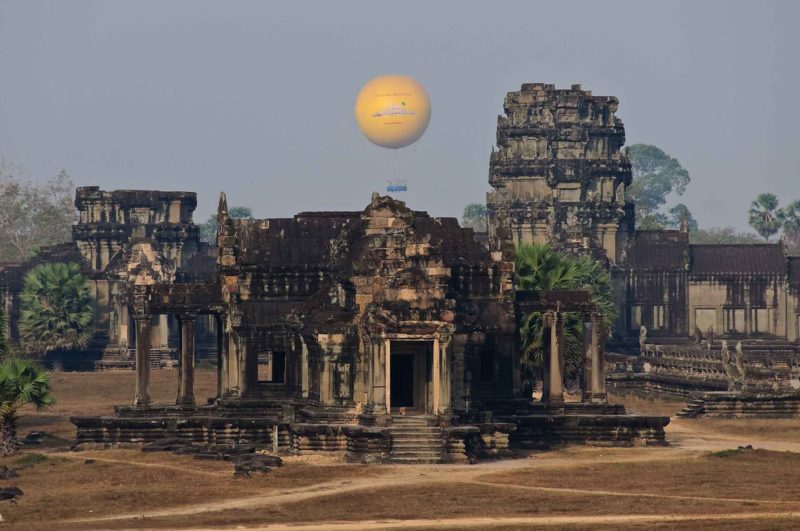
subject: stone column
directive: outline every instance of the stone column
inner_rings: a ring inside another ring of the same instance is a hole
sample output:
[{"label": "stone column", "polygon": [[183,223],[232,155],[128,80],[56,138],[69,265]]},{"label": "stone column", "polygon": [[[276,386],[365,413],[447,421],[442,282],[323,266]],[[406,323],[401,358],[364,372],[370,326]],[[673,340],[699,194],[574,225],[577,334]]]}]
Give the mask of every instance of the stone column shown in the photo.
[{"label": "stone column", "polygon": [[593,343],[593,329],[594,321],[591,317],[588,321],[585,315],[583,318],[583,325],[584,369],[584,375],[582,387],[582,401],[589,401],[593,388],[593,362],[594,358]]},{"label": "stone column", "polygon": [[252,391],[250,383],[250,379],[248,374],[249,370],[249,350],[246,339],[241,333],[237,333],[237,346],[238,354],[239,376],[239,391],[240,397],[244,398],[250,395]]},{"label": "stone column", "polygon": [[439,398],[439,406],[442,414],[452,414],[452,373],[450,355],[452,351],[452,337],[448,335],[443,342],[440,342],[440,353],[441,390]]},{"label": "stone column", "polygon": [[178,370],[178,375],[179,379],[178,386],[178,395],[176,403],[183,406],[194,406],[195,402],[193,386],[194,382],[195,335],[195,327],[196,315],[180,315],[178,318],[180,329],[180,348]]},{"label": "stone column", "polygon": [[169,337],[168,314],[163,314],[159,316],[159,322],[158,326],[159,334],[159,346],[164,349],[168,349],[169,345]]},{"label": "stone column", "polygon": [[388,415],[391,415],[391,343],[390,339],[385,339],[384,344],[384,353],[385,365],[384,369],[385,377],[385,399],[386,411]]},{"label": "stone column", "polygon": [[550,391],[550,367],[551,347],[549,339],[551,336],[552,321],[551,316],[552,314],[548,312],[543,314],[542,319],[543,325],[542,348],[542,391],[541,402],[547,402]]},{"label": "stone column", "polygon": [[301,396],[308,399],[310,387],[309,362],[309,354],[307,346],[301,335],[299,339],[301,347],[301,354],[300,358],[301,362]]},{"label": "stone column", "polygon": [[227,330],[223,317],[217,314],[215,317],[216,322],[217,340],[217,398],[221,398],[226,394],[229,387],[229,363],[228,354],[229,342]]},{"label": "stone column", "polygon": [[603,330],[603,323],[599,315],[593,313],[591,327],[591,374],[592,378],[591,387],[591,393],[590,397],[593,402],[606,403],[605,372],[605,365],[602,332]]},{"label": "stone column", "polygon": [[552,316],[550,340],[549,373],[549,379],[548,394],[546,397],[547,403],[556,405],[563,403],[564,399],[563,392],[563,373],[562,369],[563,365],[563,336],[564,322],[563,317],[560,313],[554,312]]},{"label": "stone column", "polygon": [[150,325],[151,319],[150,315],[135,315],[136,335],[136,373],[137,373],[135,394],[133,405],[142,408],[146,408],[150,405],[149,388],[150,350]]},{"label": "stone column", "polygon": [[433,399],[432,412],[434,415],[438,415],[439,411],[441,391],[441,379],[440,346],[438,338],[433,340],[432,353],[432,365]]}]

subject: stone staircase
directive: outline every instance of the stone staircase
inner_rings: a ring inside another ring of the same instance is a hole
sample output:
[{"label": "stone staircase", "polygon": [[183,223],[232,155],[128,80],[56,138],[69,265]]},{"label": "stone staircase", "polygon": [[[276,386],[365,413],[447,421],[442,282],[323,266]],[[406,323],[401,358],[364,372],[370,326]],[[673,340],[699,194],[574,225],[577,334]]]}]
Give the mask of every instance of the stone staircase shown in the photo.
[{"label": "stone staircase", "polygon": [[705,408],[705,400],[701,398],[696,398],[692,400],[675,415],[679,418],[695,418],[699,416],[704,412]]},{"label": "stone staircase", "polygon": [[392,421],[392,425],[389,429],[391,440],[391,452],[390,459],[392,463],[407,464],[433,464],[442,462],[443,444],[443,435],[440,426],[429,426],[429,420],[433,417],[419,416],[395,416]]}]

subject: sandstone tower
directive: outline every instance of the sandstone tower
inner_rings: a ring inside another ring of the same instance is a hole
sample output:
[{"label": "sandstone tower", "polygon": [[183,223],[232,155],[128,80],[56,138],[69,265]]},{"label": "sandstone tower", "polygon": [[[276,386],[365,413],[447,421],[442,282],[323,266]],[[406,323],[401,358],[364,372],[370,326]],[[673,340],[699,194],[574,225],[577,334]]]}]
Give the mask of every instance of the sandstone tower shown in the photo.
[{"label": "sandstone tower", "polygon": [[575,84],[568,90],[558,90],[551,84],[532,83],[523,84],[520,91],[507,93],[504,103],[505,116],[498,116],[497,139],[498,151],[493,149],[490,160],[489,183],[495,189],[487,194],[490,234],[496,234],[499,226],[510,227],[515,243],[542,242],[570,252],[590,253],[598,258],[606,257],[611,265],[619,263],[624,248],[634,229],[634,206],[625,198],[625,191],[632,179],[630,163],[622,150],[625,140],[624,124],[615,115],[618,105],[616,97],[596,96]]}]

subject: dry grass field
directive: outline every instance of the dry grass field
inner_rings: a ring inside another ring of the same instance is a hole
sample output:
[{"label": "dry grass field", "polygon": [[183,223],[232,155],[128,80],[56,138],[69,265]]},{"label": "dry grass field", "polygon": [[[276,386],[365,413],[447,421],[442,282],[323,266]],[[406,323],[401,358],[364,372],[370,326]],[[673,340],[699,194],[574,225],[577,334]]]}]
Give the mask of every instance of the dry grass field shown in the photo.
[{"label": "dry grass field", "polygon": [[[2,482],[0,486],[17,486],[25,492],[16,504],[0,503],[3,525],[10,529],[75,529],[261,527],[276,529],[330,528],[335,529],[522,529],[542,527],[577,529],[615,528],[716,529],[796,529],[800,525],[800,421],[702,420],[674,420],[668,430],[671,447],[615,449],[576,446],[522,455],[516,459],[470,465],[379,466],[346,464],[330,456],[286,457],[284,466],[259,477],[234,478],[231,463],[201,461],[182,455],[143,453],[137,448],[70,452],[68,441],[74,434],[69,415],[110,414],[114,404],[128,404],[133,392],[133,372],[58,373],[53,376],[58,406],[43,414],[29,413],[21,422],[21,436],[31,430],[45,431],[62,438],[43,448],[26,448],[16,456],[0,459],[0,464],[20,468],[19,476]],[[642,400],[630,397],[611,397],[638,413],[673,415],[683,402]],[[176,372],[164,370],[152,373],[154,399],[165,402],[174,400]],[[214,389],[214,371],[200,370],[197,375],[197,397],[212,396]],[[734,450],[751,443],[756,450]]]}]

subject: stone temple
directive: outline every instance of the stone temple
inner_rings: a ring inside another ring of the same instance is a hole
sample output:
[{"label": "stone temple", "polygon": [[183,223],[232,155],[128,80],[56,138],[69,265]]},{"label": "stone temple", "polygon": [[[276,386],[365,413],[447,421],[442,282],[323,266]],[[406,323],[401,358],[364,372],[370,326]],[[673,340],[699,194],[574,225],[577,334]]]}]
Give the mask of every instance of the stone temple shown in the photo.
[{"label": "stone temple", "polygon": [[[565,90],[535,82],[507,95],[489,167],[488,234],[476,234],[452,220],[412,210],[401,201],[375,193],[363,210],[350,212],[305,212],[288,219],[232,220],[223,193],[219,202],[217,242],[201,242],[191,216],[197,200],[191,192],[102,191],[97,188],[78,188],[76,203],[81,214],[72,242],[44,250],[32,262],[0,265],[0,289],[13,324],[22,274],[43,260],[77,260],[91,278],[99,306],[92,362],[98,369],[135,368],[138,380],[129,406],[119,406],[112,417],[75,417],[78,442],[141,442],[171,436],[206,442],[256,442],[295,452],[334,451],[359,461],[454,461],[507,455],[509,449],[569,442],[618,445],[663,444],[666,418],[627,415],[623,407],[606,403],[606,386],[621,392],[681,394],[769,388],[772,396],[755,408],[789,410],[798,400],[774,401],[797,379],[800,259],[787,257],[782,244],[751,246],[699,246],[690,244],[687,231],[635,231],[635,211],[625,192],[631,181],[631,168],[624,151],[625,134],[616,98],[594,96],[577,85]],[[514,288],[514,244],[543,241],[568,253],[589,254],[608,265],[614,282],[620,317],[613,331],[601,330],[602,317],[584,292],[546,292],[539,296]],[[530,400],[520,382],[518,318],[533,310],[546,316],[542,399]],[[585,362],[571,400],[564,400],[563,312],[578,312],[585,322]],[[149,397],[150,369],[175,366],[177,396],[174,404],[154,404]],[[194,365],[202,358],[217,366],[217,391],[214,397],[194,396]],[[735,409],[740,394],[726,395]]]},{"label": "stone temple", "polygon": [[[78,262],[90,282],[97,306],[94,339],[85,352],[56,352],[48,355],[47,363],[70,369],[90,369],[133,368],[134,326],[129,310],[129,287],[134,284],[183,282],[210,273],[214,268],[216,247],[200,240],[198,227],[193,223],[192,215],[197,203],[196,194],[189,192],[171,192],[132,190],[103,191],[96,187],[77,188],[75,204],[79,215],[78,223],[73,226],[73,240],[68,243],[45,248],[29,261],[17,263],[0,263],[0,300],[9,319],[6,337],[14,340],[18,338],[16,326],[20,310],[19,298],[25,273],[42,262]],[[174,365],[177,352],[177,323],[169,315],[155,316],[151,328],[151,347],[153,367]],[[213,356],[214,338],[213,321],[205,318],[201,322],[199,340],[201,360]]]},{"label": "stone temple", "polygon": [[[541,242],[573,253],[588,253],[608,263],[615,286],[619,318],[607,347],[612,369],[608,384],[617,389],[680,395],[708,392],[689,414],[708,409],[720,414],[743,414],[800,415],[800,356],[800,257],[788,257],[783,243],[752,245],[690,245],[688,229],[635,231],[634,206],[624,193],[631,180],[631,168],[624,151],[625,134],[622,122],[615,115],[619,104],[615,97],[597,96],[575,84],[568,90],[557,90],[553,85],[533,83],[507,95],[504,105],[505,115],[498,118],[497,149],[491,155],[489,181],[494,190],[487,195],[490,228],[510,227],[514,242]],[[748,404],[724,392],[744,387],[752,394],[766,392],[769,396],[748,398]]]}]

